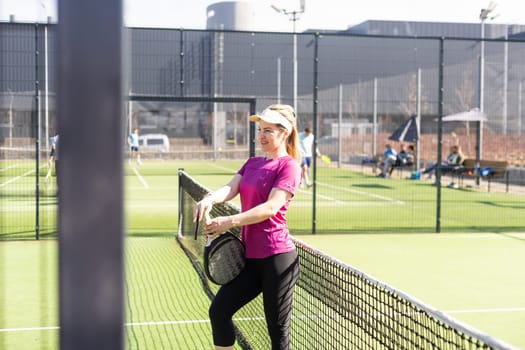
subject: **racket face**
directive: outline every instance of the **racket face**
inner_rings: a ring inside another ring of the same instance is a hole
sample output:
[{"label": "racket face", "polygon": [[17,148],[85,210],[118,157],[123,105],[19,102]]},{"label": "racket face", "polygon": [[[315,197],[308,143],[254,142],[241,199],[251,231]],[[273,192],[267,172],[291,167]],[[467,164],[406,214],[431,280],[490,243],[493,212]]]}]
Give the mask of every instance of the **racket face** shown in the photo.
[{"label": "racket face", "polygon": [[244,267],[245,263],[244,253],[245,251],[244,246],[240,240],[237,237],[230,233],[225,233],[206,244],[205,251],[204,262],[206,275],[213,283],[221,285],[228,283],[236,277]]}]

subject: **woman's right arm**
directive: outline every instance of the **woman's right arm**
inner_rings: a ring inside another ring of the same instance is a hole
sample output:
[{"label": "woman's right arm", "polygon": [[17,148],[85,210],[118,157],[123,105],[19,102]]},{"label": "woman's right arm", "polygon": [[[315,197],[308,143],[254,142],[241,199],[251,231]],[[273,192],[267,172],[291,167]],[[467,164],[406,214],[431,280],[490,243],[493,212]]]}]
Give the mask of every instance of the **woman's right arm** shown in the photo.
[{"label": "woman's right arm", "polygon": [[228,201],[232,199],[238,194],[240,181],[242,177],[240,174],[236,174],[226,185],[213,192],[212,192],[207,195],[200,201],[195,205],[194,209],[193,218],[193,222],[202,220],[203,216],[211,211],[213,204],[218,203],[222,203]]}]

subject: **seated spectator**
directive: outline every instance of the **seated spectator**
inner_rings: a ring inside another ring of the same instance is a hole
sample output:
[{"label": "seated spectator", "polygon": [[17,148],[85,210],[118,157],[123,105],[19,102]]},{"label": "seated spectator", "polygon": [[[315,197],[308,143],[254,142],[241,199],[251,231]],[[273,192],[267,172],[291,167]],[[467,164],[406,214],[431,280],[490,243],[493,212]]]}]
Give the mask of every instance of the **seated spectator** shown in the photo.
[{"label": "seated spectator", "polygon": [[413,145],[409,145],[406,148],[404,144],[401,144],[401,149],[398,154],[397,154],[395,163],[390,165],[390,166],[387,170],[388,175],[392,177],[392,172],[394,171],[394,167],[405,166],[409,166],[414,164],[414,161],[416,157],[416,149]]},{"label": "seated spectator", "polygon": [[393,171],[394,167],[405,166],[409,166],[414,164],[415,156],[415,149],[414,145],[410,145],[406,148],[404,144],[401,144],[400,148],[400,152],[397,154],[395,163],[387,170],[389,175],[391,175]]},{"label": "seated spectator", "polygon": [[[450,147],[450,152],[445,161],[441,161],[441,167],[442,173],[459,170],[462,166],[465,158],[458,145],[454,145]],[[432,172],[436,175],[437,167],[437,162],[434,162],[431,166],[427,167],[423,172],[423,174],[427,174],[427,179],[432,179]],[[448,187],[455,187],[455,184],[452,182]]]},{"label": "seated spectator", "polygon": [[384,158],[383,171],[377,176],[380,177],[389,177],[388,170],[396,161],[397,159],[397,151],[389,144],[385,144],[385,149],[383,153]]},{"label": "seated spectator", "polygon": [[401,145],[401,150],[398,155],[396,165],[409,165],[414,164],[415,156],[415,149],[414,145],[409,145],[406,150],[404,145]]}]

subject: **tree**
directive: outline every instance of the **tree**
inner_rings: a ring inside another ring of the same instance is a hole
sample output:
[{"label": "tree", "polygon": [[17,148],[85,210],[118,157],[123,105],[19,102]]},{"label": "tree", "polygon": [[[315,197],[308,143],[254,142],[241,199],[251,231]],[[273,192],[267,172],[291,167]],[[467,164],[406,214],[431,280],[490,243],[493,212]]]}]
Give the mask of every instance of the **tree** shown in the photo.
[{"label": "tree", "polygon": [[[417,75],[418,74],[414,73],[410,76],[408,84],[405,89],[406,90],[407,98],[406,100],[399,103],[399,109],[407,116],[411,116],[416,114],[417,110],[417,97],[418,93],[417,80]],[[420,88],[422,93],[421,96],[421,112],[423,113],[429,111],[430,107],[427,96],[423,94],[424,87],[422,83]]]},{"label": "tree", "polygon": [[[455,94],[458,99],[460,111],[467,111],[473,108],[474,99],[476,92],[472,78],[472,68],[463,70],[463,74],[462,81],[461,85],[455,88]],[[469,122],[464,122],[465,126],[465,130],[467,143],[467,154],[472,154],[472,147],[470,133],[470,126]],[[448,111],[451,113],[455,113],[458,111]]]}]

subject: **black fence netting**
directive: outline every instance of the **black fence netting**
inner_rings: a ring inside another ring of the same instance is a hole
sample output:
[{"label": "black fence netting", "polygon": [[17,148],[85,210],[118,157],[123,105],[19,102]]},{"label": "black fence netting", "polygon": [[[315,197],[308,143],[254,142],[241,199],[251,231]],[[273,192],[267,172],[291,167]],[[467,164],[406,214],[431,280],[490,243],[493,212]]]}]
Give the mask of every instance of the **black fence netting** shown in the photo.
[{"label": "black fence netting", "polygon": [[[365,273],[343,263],[294,238],[301,266],[301,274],[295,289],[291,328],[291,347],[298,349],[433,349],[512,349],[512,347],[472,328],[396,289],[371,277]],[[207,194],[208,190],[183,171],[179,171],[179,225],[178,240],[190,258],[203,283],[205,289],[211,299],[217,290],[217,286],[208,281],[203,272],[203,262],[204,234],[195,241],[194,236],[195,225],[192,221],[194,204]],[[260,296],[233,316],[238,333],[238,342],[244,349],[266,349],[270,347]],[[239,212],[236,207],[228,203],[215,205],[210,216],[229,215]]]},{"label": "black fence netting", "polygon": [[[296,107],[299,132],[309,126],[313,129],[319,151],[330,159],[330,164],[315,159],[311,175],[316,181],[314,198],[303,206],[305,219],[312,222],[311,232],[419,232],[479,230],[518,231],[525,223],[517,211],[523,207],[525,176],[525,114],[523,106],[525,67],[522,59],[525,43],[517,37],[508,38],[494,34],[486,38],[360,35],[348,33],[297,33],[297,55],[294,61],[292,33],[168,29],[164,28],[125,28],[127,68],[123,143],[133,127],[140,129],[143,160],[193,160],[212,161],[245,159],[249,148],[256,141],[249,135],[246,104],[209,102],[212,97],[240,97],[255,99],[257,112],[273,102],[287,103]],[[56,233],[56,190],[54,173],[47,177],[50,139],[57,132],[55,102],[56,83],[55,24],[0,23],[0,216],[0,237],[23,238]],[[382,154],[388,142],[399,152],[402,146],[415,146],[414,161],[409,166],[392,167],[388,180],[376,177],[383,172]],[[459,145],[469,165],[462,173],[421,172],[445,160],[452,145]],[[393,140],[389,137],[413,115],[418,116],[419,138],[410,140]],[[466,119],[444,122],[440,118],[481,108],[486,117],[482,122]],[[356,213],[355,217],[333,219],[341,207]],[[168,97],[192,97],[193,103],[174,103]],[[489,176],[476,176],[483,168]]]}]

